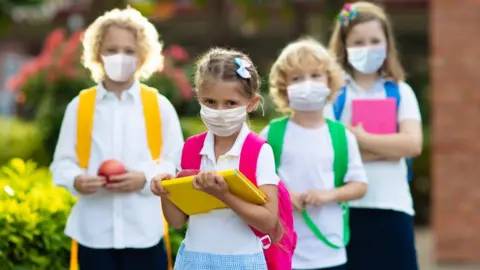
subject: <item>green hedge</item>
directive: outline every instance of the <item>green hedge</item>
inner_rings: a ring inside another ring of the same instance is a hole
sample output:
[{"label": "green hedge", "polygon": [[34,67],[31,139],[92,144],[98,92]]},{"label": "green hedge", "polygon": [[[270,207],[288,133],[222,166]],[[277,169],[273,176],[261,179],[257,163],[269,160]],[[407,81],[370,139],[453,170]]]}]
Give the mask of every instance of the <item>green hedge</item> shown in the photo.
[{"label": "green hedge", "polygon": [[49,172],[46,168],[38,168],[34,162],[25,162],[20,159],[12,159],[8,164],[1,168],[0,175],[0,229],[0,264],[2,270],[25,269],[38,270],[43,269],[56,270],[65,269],[69,259],[69,240],[63,233],[66,220],[74,201],[68,192],[61,188],[53,186]]},{"label": "green hedge", "polygon": [[34,123],[22,121],[15,118],[8,118],[0,117],[0,150],[0,164],[6,164],[13,156],[27,160],[31,159],[42,164],[47,165],[50,158],[47,155],[42,145],[42,137],[40,132]]}]

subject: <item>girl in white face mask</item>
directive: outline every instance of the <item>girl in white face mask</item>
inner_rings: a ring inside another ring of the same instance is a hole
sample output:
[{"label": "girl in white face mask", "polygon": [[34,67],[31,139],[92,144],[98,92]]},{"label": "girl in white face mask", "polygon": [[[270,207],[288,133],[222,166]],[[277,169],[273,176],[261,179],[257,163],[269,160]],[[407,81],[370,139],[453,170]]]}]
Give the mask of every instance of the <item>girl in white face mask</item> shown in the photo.
[{"label": "girl in white face mask", "polygon": [[[352,227],[352,241],[347,249],[348,269],[393,270],[418,270],[415,247],[413,220],[414,209],[407,177],[408,169],[408,158],[420,155],[422,147],[422,134],[421,119],[418,103],[412,88],[404,82],[404,72],[397,55],[392,27],[386,13],[379,7],[371,3],[363,2],[356,2],[352,4],[346,4],[340,13],[330,41],[331,50],[338,61],[348,74],[347,83],[333,105],[326,108],[324,112],[334,119],[342,121],[355,135],[358,141],[368,177],[369,183],[367,195],[363,198],[352,203],[352,207],[350,223]],[[392,98],[396,103],[390,102],[389,124],[382,120],[378,120],[377,115],[387,115],[388,112],[373,106],[387,104]],[[384,125],[389,125],[394,128],[381,132],[370,127]],[[363,118],[364,125],[353,126],[352,119]],[[372,99],[362,104],[369,107],[365,109],[358,108],[366,99]],[[385,103],[378,103],[387,98],[391,99]]]},{"label": "girl in white face mask", "polygon": [[[293,269],[326,269],[345,270],[346,257],[344,245],[348,240],[348,236],[344,234],[344,210],[338,203],[361,198],[366,192],[366,179],[355,138],[340,124],[332,121],[326,122],[323,113],[324,107],[338,92],[344,81],[343,71],[323,46],[313,39],[305,39],[290,44],[283,50],[271,69],[270,76],[271,94],[279,110],[288,114],[286,117],[273,120],[267,128],[261,133],[272,146],[276,159],[276,164],[280,177],[285,183],[291,194],[294,213],[295,228],[299,237],[298,243],[293,258]],[[334,178],[333,162],[344,156],[344,170],[339,182]],[[348,151],[348,156],[337,152],[335,145],[340,145]]]},{"label": "girl in white face mask", "polygon": [[[290,217],[290,227],[283,227],[284,223],[279,221],[279,201],[289,200],[285,205],[290,206],[290,202],[285,188],[279,185],[279,179],[275,171],[274,159],[271,147],[255,134],[251,132],[246,124],[247,114],[256,108],[260,98],[259,94],[260,78],[252,62],[245,54],[232,50],[217,48],[211,50],[198,61],[195,81],[198,100],[201,106],[200,115],[209,132],[189,138],[182,149],[172,158],[178,170],[200,170],[193,183],[194,187],[215,197],[224,202],[229,208],[216,210],[201,214],[188,216],[170,201],[162,188],[161,181],[172,177],[167,175],[159,175],[152,185],[152,191],[162,197],[162,204],[168,223],[173,226],[180,228],[188,221],[187,233],[176,259],[175,270],[226,269],[263,270],[272,269],[292,269],[289,264],[271,268],[270,263],[277,263],[264,256],[262,245],[277,252],[281,249],[293,253],[294,244],[287,239],[294,240],[292,219],[290,211],[284,211],[285,215]],[[224,179],[216,171],[239,169],[267,196],[267,203],[263,205],[254,205],[243,200],[230,193]],[[262,237],[252,231],[249,225],[259,231],[270,235],[270,244],[261,241]],[[252,170],[250,177],[242,165],[248,162],[256,164]],[[252,140],[259,142],[255,151],[248,151],[252,146]],[[276,246],[277,241],[281,243],[281,247]],[[244,157],[246,148],[249,155]]]}]

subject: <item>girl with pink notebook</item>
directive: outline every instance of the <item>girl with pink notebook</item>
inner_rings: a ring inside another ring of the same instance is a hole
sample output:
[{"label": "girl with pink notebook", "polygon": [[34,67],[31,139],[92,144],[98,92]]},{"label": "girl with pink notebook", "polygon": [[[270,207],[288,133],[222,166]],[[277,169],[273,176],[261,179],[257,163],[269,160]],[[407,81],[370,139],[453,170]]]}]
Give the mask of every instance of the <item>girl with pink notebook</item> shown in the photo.
[{"label": "girl with pink notebook", "polygon": [[419,155],[422,149],[422,135],[421,120],[418,103],[411,87],[404,82],[404,72],[397,55],[392,28],[389,19],[383,9],[371,3],[363,2],[357,2],[343,6],[330,41],[331,51],[347,73],[347,82],[334,103],[326,107],[325,114],[346,124],[358,140],[369,183],[367,193],[363,198],[351,203],[351,230],[352,238],[347,250],[348,260],[347,269],[392,270],[418,270],[414,240],[413,217],[414,209],[407,179],[407,167],[405,159]]}]

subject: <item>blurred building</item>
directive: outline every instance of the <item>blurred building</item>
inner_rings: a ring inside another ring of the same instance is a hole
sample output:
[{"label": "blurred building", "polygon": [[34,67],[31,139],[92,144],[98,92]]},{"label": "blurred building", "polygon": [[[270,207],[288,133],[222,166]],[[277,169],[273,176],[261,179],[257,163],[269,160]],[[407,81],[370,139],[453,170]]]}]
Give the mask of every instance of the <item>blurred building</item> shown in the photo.
[{"label": "blurred building", "polygon": [[431,85],[433,151],[432,162],[433,198],[433,225],[435,236],[436,259],[443,262],[480,262],[480,168],[477,162],[480,155],[480,145],[478,138],[480,131],[480,93],[480,38],[479,34],[480,18],[480,1],[474,0],[451,1],[447,0],[434,0],[430,4]]}]

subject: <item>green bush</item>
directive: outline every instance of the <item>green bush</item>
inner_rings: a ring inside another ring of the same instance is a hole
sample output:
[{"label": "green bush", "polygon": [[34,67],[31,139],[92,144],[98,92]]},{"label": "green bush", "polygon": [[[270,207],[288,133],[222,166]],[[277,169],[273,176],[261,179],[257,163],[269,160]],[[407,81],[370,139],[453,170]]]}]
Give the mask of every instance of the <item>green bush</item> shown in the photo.
[{"label": "green bush", "polygon": [[56,270],[64,269],[68,265],[70,241],[64,234],[64,225],[75,199],[64,189],[53,186],[50,174],[46,168],[38,168],[34,162],[25,162],[20,159],[13,159],[0,170],[0,220],[0,240],[0,263],[2,270],[26,269],[37,270],[43,269]]},{"label": "green bush", "polygon": [[34,160],[43,165],[47,165],[50,158],[46,153],[42,143],[42,137],[37,127],[34,123],[25,122],[14,118],[4,118],[0,117],[0,147],[3,151],[0,151],[0,164],[6,164],[11,158],[16,157],[26,160]]}]

